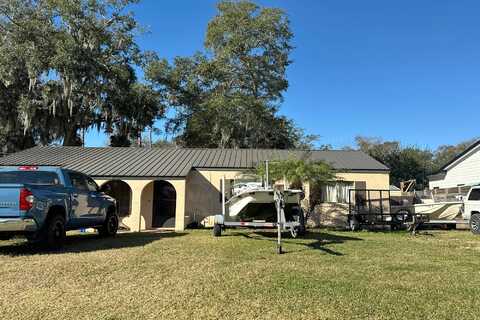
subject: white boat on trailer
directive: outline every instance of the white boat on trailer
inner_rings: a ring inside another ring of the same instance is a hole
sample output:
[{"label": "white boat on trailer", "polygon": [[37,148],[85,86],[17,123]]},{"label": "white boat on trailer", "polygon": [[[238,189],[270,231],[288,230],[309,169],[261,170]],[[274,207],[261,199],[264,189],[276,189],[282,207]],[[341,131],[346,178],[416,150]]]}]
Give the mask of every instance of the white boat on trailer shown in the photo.
[{"label": "white boat on trailer", "polygon": [[413,204],[412,208],[413,214],[418,214],[427,215],[429,219],[425,224],[464,224],[465,222],[462,217],[462,208],[463,202],[458,201],[450,202],[437,202]]},{"label": "white boat on trailer", "polygon": [[305,224],[303,211],[301,207],[301,201],[304,197],[304,192],[301,190],[282,190],[273,187],[265,186],[261,183],[246,183],[244,187],[238,184],[234,184],[232,197],[226,201],[225,179],[222,179],[222,214],[207,217],[201,222],[205,226],[213,226],[214,235],[219,237],[224,229],[229,228],[247,227],[250,228],[279,228],[280,231],[289,231],[293,237],[303,234],[305,231]]}]

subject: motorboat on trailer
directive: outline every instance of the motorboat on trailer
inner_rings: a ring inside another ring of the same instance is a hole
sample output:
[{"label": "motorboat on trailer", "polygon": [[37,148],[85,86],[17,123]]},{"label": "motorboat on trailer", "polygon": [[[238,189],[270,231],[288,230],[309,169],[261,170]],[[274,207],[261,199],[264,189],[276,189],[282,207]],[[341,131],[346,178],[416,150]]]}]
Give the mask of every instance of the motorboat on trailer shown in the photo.
[{"label": "motorboat on trailer", "polygon": [[200,223],[207,227],[238,227],[271,228],[276,227],[280,222],[283,230],[290,231],[294,237],[304,232],[305,228],[304,214],[301,206],[301,202],[305,196],[303,190],[293,189],[287,189],[285,190],[281,187],[275,187],[265,186],[264,182],[252,181],[248,182],[244,181],[240,182],[235,181],[231,188],[231,198],[225,199],[226,190],[221,190],[225,200],[222,206],[222,214],[207,217]]},{"label": "motorboat on trailer", "polygon": [[[277,215],[274,198],[275,192],[274,188],[266,188],[261,187],[253,189],[246,189],[234,195],[225,203],[226,207],[226,216],[232,220],[237,221],[252,221],[271,222],[276,221]],[[290,216],[297,214],[300,209],[300,202],[304,197],[304,192],[301,190],[286,190],[282,191],[285,208],[285,212],[287,221],[290,220]]]}]

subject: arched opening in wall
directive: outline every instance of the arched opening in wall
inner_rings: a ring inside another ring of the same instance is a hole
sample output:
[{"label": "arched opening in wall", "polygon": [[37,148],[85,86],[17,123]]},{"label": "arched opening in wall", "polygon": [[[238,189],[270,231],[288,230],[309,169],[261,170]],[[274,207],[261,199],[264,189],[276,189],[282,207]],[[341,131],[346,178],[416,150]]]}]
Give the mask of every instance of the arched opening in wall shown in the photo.
[{"label": "arched opening in wall", "polygon": [[117,203],[118,213],[119,217],[122,218],[129,216],[131,213],[132,191],[130,187],[126,182],[119,180],[113,180],[105,183],[100,187],[101,191],[110,196],[116,199]]},{"label": "arched opening in wall", "polygon": [[176,191],[172,184],[168,182],[164,181],[154,181],[153,192],[152,219],[152,228],[175,228],[176,199]]}]

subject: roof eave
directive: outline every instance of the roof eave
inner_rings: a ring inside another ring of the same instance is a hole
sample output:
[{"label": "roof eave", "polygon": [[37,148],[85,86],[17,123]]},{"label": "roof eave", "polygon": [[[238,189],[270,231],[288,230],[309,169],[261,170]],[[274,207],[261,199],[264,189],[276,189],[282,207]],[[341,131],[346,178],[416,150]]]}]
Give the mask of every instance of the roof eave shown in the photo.
[{"label": "roof eave", "polygon": [[439,173],[449,170],[454,165],[471,151],[475,149],[476,147],[480,146],[480,139],[478,140],[470,145],[470,146],[461,153],[451,160],[440,169]]}]

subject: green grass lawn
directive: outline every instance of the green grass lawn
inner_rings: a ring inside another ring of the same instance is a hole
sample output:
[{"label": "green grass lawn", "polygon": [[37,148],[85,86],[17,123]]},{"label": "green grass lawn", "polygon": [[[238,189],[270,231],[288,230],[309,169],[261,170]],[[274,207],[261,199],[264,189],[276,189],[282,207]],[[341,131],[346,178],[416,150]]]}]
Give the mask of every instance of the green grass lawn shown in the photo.
[{"label": "green grass lawn", "polygon": [[113,239],[99,239],[91,235],[70,236],[65,250],[57,253],[46,253],[21,241],[0,242],[0,267],[1,287],[0,292],[1,318],[8,319],[468,319],[480,319],[480,238],[464,231],[442,231],[423,233],[414,237],[405,233],[343,232],[318,231],[310,233],[307,239],[285,239],[285,255],[275,255],[275,234],[271,232],[254,232],[232,229],[219,238],[213,238],[210,231],[193,231],[179,234],[165,233],[122,234]]}]

